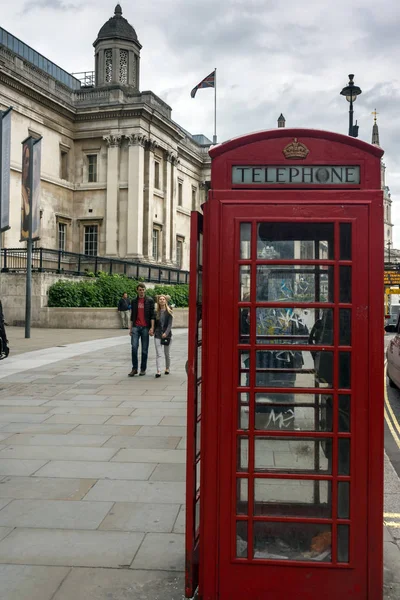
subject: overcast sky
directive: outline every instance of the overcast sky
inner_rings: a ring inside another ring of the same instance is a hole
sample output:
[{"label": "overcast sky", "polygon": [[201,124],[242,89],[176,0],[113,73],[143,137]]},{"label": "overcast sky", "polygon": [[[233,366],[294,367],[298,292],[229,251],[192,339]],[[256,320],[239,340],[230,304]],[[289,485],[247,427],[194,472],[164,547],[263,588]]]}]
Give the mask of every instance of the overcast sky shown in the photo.
[{"label": "overcast sky", "polygon": [[[400,135],[400,12],[398,0],[311,0],[278,2],[270,0],[134,0],[130,2],[121,0],[123,15],[135,28],[141,45],[141,90],[151,90],[165,100],[173,109],[172,118],[192,133],[203,133],[212,139],[214,90],[199,90],[195,99],[190,99],[190,90],[217,66],[218,142],[249,132],[275,127],[280,112],[284,113],[287,127],[310,127],[330,130],[346,134],[348,129],[348,102],[338,94],[348,81],[347,73],[355,73],[355,82],[363,91],[355,104],[355,116],[360,127],[359,138],[370,143],[373,120],[372,111],[377,108],[381,147],[385,149],[386,181],[392,192],[395,247],[400,248],[400,154],[398,150]],[[94,70],[94,50],[92,44],[104,22],[113,15],[116,1],[104,0],[0,0],[2,11],[1,26],[68,71],[73,72]]]}]

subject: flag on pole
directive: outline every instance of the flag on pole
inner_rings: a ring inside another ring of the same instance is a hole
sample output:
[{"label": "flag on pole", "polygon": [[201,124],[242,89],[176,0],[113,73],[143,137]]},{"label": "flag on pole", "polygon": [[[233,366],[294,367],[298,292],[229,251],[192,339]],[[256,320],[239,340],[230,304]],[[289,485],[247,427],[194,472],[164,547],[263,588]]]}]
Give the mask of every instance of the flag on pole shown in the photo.
[{"label": "flag on pole", "polygon": [[211,73],[205,78],[196,86],[192,89],[191,93],[191,97],[194,98],[196,94],[198,89],[210,88],[214,88],[215,86],[215,70]]}]

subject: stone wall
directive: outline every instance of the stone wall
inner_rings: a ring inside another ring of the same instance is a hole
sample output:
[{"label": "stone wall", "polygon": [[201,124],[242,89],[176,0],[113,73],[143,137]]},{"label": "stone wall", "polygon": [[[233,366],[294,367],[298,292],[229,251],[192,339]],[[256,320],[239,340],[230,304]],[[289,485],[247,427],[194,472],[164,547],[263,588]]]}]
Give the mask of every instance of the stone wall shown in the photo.
[{"label": "stone wall", "polygon": [[[39,312],[39,326],[44,328],[85,329],[121,329],[121,321],[117,310],[112,308],[42,308]],[[174,328],[186,328],[188,325],[188,308],[176,308],[174,311]]]},{"label": "stone wall", "polygon": [[[32,273],[32,304],[31,323],[32,327],[58,328],[101,329],[113,328],[117,329],[121,327],[118,311],[113,308],[48,308],[48,291],[49,287],[61,279],[77,281],[84,279],[82,277],[44,273]],[[11,326],[23,326],[25,321],[26,277],[25,273],[0,273],[0,296],[6,321]],[[174,309],[174,327],[187,327],[188,319],[188,309]],[[148,288],[154,287],[155,283],[145,283]]]}]

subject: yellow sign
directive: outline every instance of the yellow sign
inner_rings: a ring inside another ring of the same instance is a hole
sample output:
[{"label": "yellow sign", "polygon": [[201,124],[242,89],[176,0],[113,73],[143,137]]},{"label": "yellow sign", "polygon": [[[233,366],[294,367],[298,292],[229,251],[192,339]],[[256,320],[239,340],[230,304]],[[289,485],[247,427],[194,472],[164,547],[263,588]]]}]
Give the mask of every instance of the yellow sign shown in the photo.
[{"label": "yellow sign", "polygon": [[389,271],[385,271],[384,274],[384,285],[400,285],[400,271],[395,271],[391,270]]}]

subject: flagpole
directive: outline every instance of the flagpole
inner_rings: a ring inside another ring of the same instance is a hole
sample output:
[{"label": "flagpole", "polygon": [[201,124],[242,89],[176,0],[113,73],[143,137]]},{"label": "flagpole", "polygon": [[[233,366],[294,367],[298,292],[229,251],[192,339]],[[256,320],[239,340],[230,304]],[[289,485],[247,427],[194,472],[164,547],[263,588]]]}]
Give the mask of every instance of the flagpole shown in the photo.
[{"label": "flagpole", "polygon": [[214,74],[214,129],[213,144],[217,144],[216,119],[217,101],[217,94],[216,96],[217,90],[217,70],[215,67]]}]

